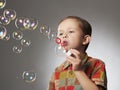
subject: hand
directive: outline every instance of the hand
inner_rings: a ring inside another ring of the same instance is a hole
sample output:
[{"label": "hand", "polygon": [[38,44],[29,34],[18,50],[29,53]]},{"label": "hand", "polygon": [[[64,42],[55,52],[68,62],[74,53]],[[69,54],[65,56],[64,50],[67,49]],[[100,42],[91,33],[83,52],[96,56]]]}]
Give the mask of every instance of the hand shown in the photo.
[{"label": "hand", "polygon": [[66,61],[67,60],[72,64],[74,72],[75,71],[80,70],[81,64],[81,60],[80,56],[81,56],[79,51],[75,49],[71,49],[71,51],[69,51],[73,54],[71,55],[66,57]]}]

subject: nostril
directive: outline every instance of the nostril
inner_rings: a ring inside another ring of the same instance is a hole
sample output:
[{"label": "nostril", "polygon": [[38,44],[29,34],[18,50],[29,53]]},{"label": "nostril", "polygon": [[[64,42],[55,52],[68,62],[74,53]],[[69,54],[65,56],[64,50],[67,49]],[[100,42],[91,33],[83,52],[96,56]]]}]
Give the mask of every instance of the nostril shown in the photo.
[{"label": "nostril", "polygon": [[66,38],[68,36],[65,34],[64,33],[63,38]]}]

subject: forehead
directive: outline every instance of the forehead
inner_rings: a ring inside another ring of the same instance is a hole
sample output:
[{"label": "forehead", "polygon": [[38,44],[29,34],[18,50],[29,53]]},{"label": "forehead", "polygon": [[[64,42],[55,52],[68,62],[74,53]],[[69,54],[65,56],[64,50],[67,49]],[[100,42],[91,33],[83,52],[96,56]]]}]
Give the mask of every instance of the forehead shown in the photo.
[{"label": "forehead", "polygon": [[76,29],[80,28],[80,24],[81,25],[79,21],[75,19],[65,19],[67,20],[63,20],[58,26],[58,30],[66,29],[71,28],[78,28]]}]

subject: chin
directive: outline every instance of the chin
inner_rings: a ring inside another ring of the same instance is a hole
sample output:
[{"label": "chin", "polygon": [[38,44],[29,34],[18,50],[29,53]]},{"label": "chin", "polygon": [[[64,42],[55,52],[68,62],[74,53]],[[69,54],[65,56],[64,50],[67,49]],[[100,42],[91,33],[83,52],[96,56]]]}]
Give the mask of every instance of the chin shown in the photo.
[{"label": "chin", "polygon": [[68,51],[73,48],[64,47],[63,49],[67,52]]}]

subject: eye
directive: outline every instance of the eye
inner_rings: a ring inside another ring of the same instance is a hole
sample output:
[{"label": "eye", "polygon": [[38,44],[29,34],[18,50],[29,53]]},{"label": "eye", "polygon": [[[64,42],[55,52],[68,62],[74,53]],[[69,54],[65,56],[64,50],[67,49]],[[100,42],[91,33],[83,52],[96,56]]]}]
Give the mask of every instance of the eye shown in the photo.
[{"label": "eye", "polygon": [[59,36],[63,35],[63,33],[58,33],[58,37]]},{"label": "eye", "polygon": [[76,31],[70,30],[69,33],[74,33]]}]

